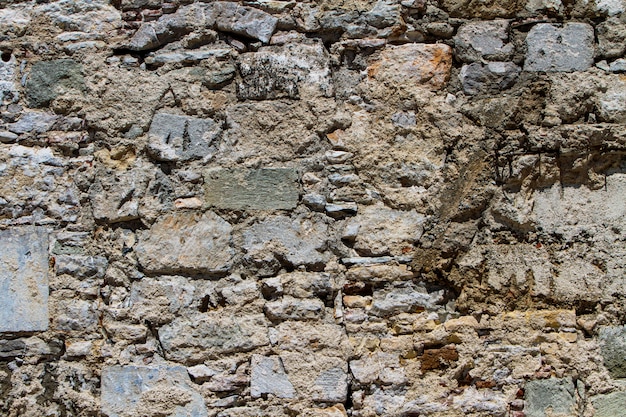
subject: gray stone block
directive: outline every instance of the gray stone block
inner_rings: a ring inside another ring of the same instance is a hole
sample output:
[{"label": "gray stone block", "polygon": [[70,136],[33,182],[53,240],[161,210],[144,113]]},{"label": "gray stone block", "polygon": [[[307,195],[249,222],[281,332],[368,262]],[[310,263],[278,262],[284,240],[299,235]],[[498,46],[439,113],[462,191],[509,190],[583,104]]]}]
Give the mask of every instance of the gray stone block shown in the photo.
[{"label": "gray stone block", "polygon": [[228,222],[210,211],[203,214],[187,212],[164,215],[148,230],[138,233],[139,242],[135,250],[140,264],[147,273],[170,273],[174,272],[205,273],[211,274],[227,272],[231,265],[234,252],[230,246],[232,228]]},{"label": "gray stone block", "polygon": [[479,61],[483,59],[491,59],[500,61],[507,60],[513,52],[513,44],[507,43],[508,35],[509,21],[505,20],[493,20],[495,21],[472,22],[465,24],[459,28],[457,35],[455,37],[455,51],[458,57],[463,61],[468,62]]},{"label": "gray stone block", "polygon": [[220,125],[213,120],[163,113],[154,115],[148,134],[149,138],[148,150],[155,159],[165,161],[188,160],[202,158],[209,154],[211,146],[222,130]]},{"label": "gray stone block", "polygon": [[526,39],[528,49],[524,66],[525,71],[567,72],[578,71],[583,71],[589,68],[594,62],[594,30],[590,25],[583,23],[568,23],[559,28],[551,24],[543,23],[535,25],[529,32]]},{"label": "gray stone block", "polygon": [[206,192],[205,197],[208,206],[226,209],[241,209],[264,210],[291,209],[295,208],[298,202],[299,194],[298,174],[296,170],[291,168],[264,168],[252,170],[248,169],[218,169],[206,170],[204,174]]},{"label": "gray stone block", "polygon": [[253,398],[257,398],[264,394],[271,394],[281,398],[294,398],[296,393],[294,388],[285,372],[281,359],[277,356],[271,357],[267,357],[259,355],[253,355],[251,362],[251,383],[250,391]]},{"label": "gray stone block", "polygon": [[511,62],[491,62],[486,65],[479,63],[473,63],[462,67],[459,75],[464,93],[472,95],[481,94],[497,94],[501,91],[511,87],[516,81],[521,70],[518,66]]},{"label": "gray stone block", "polygon": [[204,313],[175,319],[172,323],[162,326],[159,330],[159,338],[168,359],[190,365],[199,363],[214,357],[227,354],[250,351],[258,347],[269,344],[267,332],[268,322],[263,314],[240,314],[235,317],[231,315],[225,316],[223,312],[217,311],[209,314]]},{"label": "gray stone block", "polygon": [[599,329],[599,340],[601,348],[601,353],[603,357],[605,366],[614,378],[626,378],[626,326],[606,326]]},{"label": "gray stone block", "polygon": [[102,373],[101,390],[102,414],[107,417],[122,417],[140,415],[153,415],[177,417],[202,417],[207,416],[207,411],[202,395],[194,390],[187,372],[186,368],[178,366],[174,367],[163,366],[155,367],[121,366],[105,367]]},{"label": "gray stone block", "polygon": [[299,217],[294,219],[284,216],[274,216],[255,224],[243,233],[244,242],[243,246],[247,253],[246,257],[256,264],[263,263],[266,259],[278,257],[297,267],[303,265],[318,269],[329,257],[323,253],[328,241],[328,230],[325,224],[315,218]]},{"label": "gray stone block", "polygon": [[616,392],[608,394],[595,396],[591,399],[595,410],[594,417],[623,417],[626,409],[626,392]]},{"label": "gray stone block", "polygon": [[48,236],[43,228],[35,227],[26,227],[0,231],[0,332],[27,332],[48,330]]},{"label": "gray stone block", "polygon": [[71,59],[59,59],[57,60],[36,62],[31,68],[30,77],[26,85],[26,93],[30,107],[45,107],[60,94],[68,91],[75,90],[81,92],[85,90],[85,85],[82,73],[82,65]]},{"label": "gray stone block", "polygon": [[303,96],[305,92],[314,95],[330,96],[333,90],[329,56],[320,42],[312,45],[294,44],[264,47],[253,53],[246,53],[239,56],[238,64],[241,80],[237,85],[237,97],[241,100],[263,100],[287,97],[296,98]]},{"label": "gray stone block", "polygon": [[527,383],[525,387],[525,398],[526,404],[524,410],[526,417],[572,417],[577,416],[575,394],[575,387],[570,377],[560,379],[554,378],[542,380],[534,380]]}]

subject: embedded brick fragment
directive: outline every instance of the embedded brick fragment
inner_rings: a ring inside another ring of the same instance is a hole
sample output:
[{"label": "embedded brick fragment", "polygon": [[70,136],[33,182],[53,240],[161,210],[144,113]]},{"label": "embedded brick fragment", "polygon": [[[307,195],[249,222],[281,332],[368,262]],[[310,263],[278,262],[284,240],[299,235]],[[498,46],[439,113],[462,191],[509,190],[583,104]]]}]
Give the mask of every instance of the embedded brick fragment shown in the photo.
[{"label": "embedded brick fragment", "polygon": [[0,332],[27,332],[48,330],[48,236],[45,230],[39,227],[29,227],[0,230]]}]

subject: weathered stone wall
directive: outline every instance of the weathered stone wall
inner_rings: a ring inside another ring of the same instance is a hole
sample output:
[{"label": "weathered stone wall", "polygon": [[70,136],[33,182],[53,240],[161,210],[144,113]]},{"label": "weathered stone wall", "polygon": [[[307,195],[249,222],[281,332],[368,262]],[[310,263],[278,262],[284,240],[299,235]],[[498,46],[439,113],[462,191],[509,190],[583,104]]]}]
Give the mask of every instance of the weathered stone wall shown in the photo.
[{"label": "weathered stone wall", "polygon": [[1,1],[0,7],[0,416],[206,417],[285,416],[394,416],[623,417],[626,405],[626,0],[364,0],[204,2],[185,0],[119,0]]}]

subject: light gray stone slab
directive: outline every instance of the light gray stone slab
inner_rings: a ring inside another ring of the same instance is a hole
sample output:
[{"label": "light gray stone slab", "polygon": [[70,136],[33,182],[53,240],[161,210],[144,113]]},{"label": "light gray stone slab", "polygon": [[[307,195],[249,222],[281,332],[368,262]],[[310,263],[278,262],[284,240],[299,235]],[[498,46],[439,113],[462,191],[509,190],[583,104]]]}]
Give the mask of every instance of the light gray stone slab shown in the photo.
[{"label": "light gray stone slab", "polygon": [[308,217],[300,216],[294,219],[284,216],[273,216],[253,225],[243,233],[244,242],[243,246],[247,253],[247,257],[258,263],[269,257],[279,257],[296,267],[302,265],[318,268],[329,258],[324,252],[328,239],[328,227],[315,217]]},{"label": "light gray stone slab", "polygon": [[204,119],[165,113],[158,113],[153,117],[148,134],[149,138],[148,151],[158,160],[168,161],[187,160],[202,158],[209,154],[211,145],[221,132],[221,126],[213,120],[208,118]]},{"label": "light gray stone slab", "polygon": [[251,382],[250,391],[253,398],[257,398],[264,394],[271,394],[281,398],[294,398],[296,393],[294,388],[285,372],[281,359],[277,356],[271,357],[267,357],[259,355],[253,355],[251,362]]},{"label": "light gray stone slab", "polygon": [[500,61],[508,59],[514,50],[513,44],[507,42],[508,40],[509,20],[496,20],[492,21],[470,22],[465,24],[460,27],[455,38],[455,51],[460,60],[467,62],[479,61],[483,59],[491,59]]},{"label": "light gray stone slab", "polygon": [[101,385],[102,389],[101,399],[103,415],[107,417],[121,417],[141,415],[156,415],[176,417],[202,417],[207,416],[207,410],[201,394],[194,390],[187,372],[186,368],[180,366],[172,367],[165,366],[155,367],[121,366],[110,366],[103,369]]},{"label": "light gray stone slab", "polygon": [[208,206],[226,209],[239,209],[266,210],[289,209],[295,208],[298,202],[299,195],[298,172],[292,168],[230,169],[217,169],[206,170],[204,174],[205,184],[205,198]]},{"label": "light gray stone slab", "polygon": [[218,355],[251,351],[255,348],[269,344],[267,329],[269,323],[263,314],[241,314],[236,317],[226,316],[221,312],[216,311],[209,314],[203,313],[187,316],[182,316],[176,319],[172,323],[162,326],[159,330],[159,338],[168,359],[191,365],[207,360]]},{"label": "light gray stone slab", "polygon": [[231,268],[234,251],[230,246],[232,228],[229,223],[214,213],[208,212],[203,214],[191,212],[180,212],[166,215],[162,217],[154,224],[150,230],[141,231],[138,235],[139,242],[135,250],[140,264],[147,273],[168,273],[177,272],[217,274],[226,272]]},{"label": "light gray stone slab", "polygon": [[48,330],[48,236],[44,228],[34,227],[26,227],[0,231],[0,332],[27,332]]},{"label": "light gray stone slab", "polygon": [[533,27],[529,32],[526,39],[528,49],[524,66],[525,71],[567,72],[578,71],[583,71],[589,68],[594,63],[594,29],[586,23],[568,23],[560,27],[545,23],[541,23]]},{"label": "light gray stone slab", "polygon": [[542,417],[557,416],[566,417],[579,415],[576,412],[575,389],[573,382],[570,378],[551,378],[549,379],[529,381],[525,387],[525,398],[526,404],[524,410],[527,417]]}]

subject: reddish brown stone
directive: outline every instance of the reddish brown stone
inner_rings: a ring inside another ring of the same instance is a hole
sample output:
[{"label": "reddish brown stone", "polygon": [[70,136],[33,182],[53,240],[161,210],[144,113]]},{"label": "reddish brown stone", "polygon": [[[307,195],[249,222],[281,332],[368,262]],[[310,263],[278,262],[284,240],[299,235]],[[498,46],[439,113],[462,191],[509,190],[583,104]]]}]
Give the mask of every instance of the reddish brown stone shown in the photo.
[{"label": "reddish brown stone", "polygon": [[444,346],[446,347],[435,349],[425,349],[421,359],[421,370],[425,371],[444,368],[450,365],[451,362],[458,360],[458,353],[454,346]]}]

